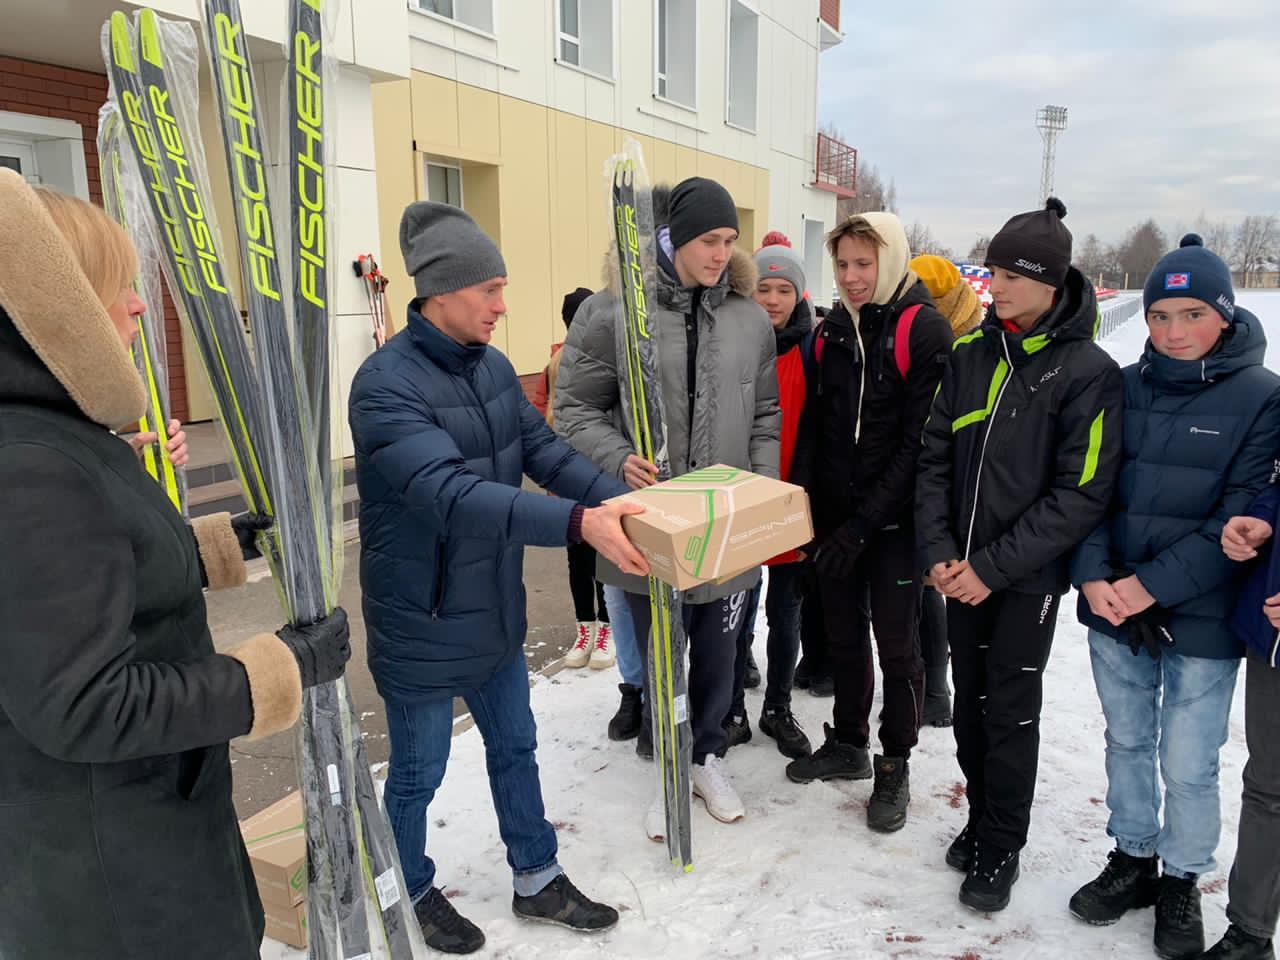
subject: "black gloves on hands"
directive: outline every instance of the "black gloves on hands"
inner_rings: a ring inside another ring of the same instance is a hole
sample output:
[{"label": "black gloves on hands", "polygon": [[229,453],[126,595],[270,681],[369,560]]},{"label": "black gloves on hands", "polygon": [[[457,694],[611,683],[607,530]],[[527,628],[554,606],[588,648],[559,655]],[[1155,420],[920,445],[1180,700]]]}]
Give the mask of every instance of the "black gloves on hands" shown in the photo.
[{"label": "black gloves on hands", "polygon": [[867,542],[866,538],[851,524],[845,524],[834,531],[819,547],[814,558],[815,567],[821,576],[828,579],[845,579],[852,576],[855,570],[857,561]]},{"label": "black gloves on hands", "polygon": [[345,666],[351,655],[347,614],[343,608],[336,606],[332,613],[314,623],[306,625],[286,625],[277,631],[277,635],[293,653],[298,663],[302,687],[307,688],[335,680],[344,674]]},{"label": "black gloves on hands", "polygon": [[1133,655],[1137,656],[1144,647],[1152,660],[1159,660],[1165,648],[1172,648],[1175,644],[1174,638],[1168,627],[1172,619],[1172,613],[1158,604],[1154,604],[1145,610],[1129,618],[1126,623],[1128,645]]},{"label": "black gloves on hands", "polygon": [[275,521],[271,515],[247,512],[232,517],[230,523],[241,549],[243,558],[245,562],[262,556],[256,542],[258,534],[271,528]]}]

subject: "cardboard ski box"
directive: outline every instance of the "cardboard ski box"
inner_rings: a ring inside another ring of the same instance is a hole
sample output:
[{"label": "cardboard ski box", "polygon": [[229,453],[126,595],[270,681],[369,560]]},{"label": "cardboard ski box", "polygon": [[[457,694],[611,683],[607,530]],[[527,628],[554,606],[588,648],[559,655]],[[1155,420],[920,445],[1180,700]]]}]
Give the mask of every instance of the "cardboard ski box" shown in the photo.
[{"label": "cardboard ski box", "polygon": [[622,518],[625,531],[650,564],[652,575],[681,591],[707,582],[729,580],[773,557],[809,543],[814,538],[807,494],[801,487],[719,463],[620,497],[644,504],[647,512]]},{"label": "cardboard ski box", "polygon": [[278,916],[287,916],[290,909],[302,903],[305,897],[307,881],[306,844],[303,807],[300,793],[294,791],[279,801],[239,823],[250,858],[251,865],[264,906],[271,905]]},{"label": "cardboard ski box", "polygon": [[305,901],[292,906],[286,907],[264,901],[265,935],[270,938],[292,946],[304,949],[307,947],[307,925],[306,916],[307,906]]}]

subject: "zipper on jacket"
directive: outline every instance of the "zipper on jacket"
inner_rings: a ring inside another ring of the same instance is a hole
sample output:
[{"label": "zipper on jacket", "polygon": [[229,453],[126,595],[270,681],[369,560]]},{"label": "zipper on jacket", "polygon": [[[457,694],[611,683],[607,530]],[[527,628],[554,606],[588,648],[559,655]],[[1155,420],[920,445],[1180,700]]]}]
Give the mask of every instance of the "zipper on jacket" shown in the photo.
[{"label": "zipper on jacket", "polygon": [[982,469],[985,461],[985,453],[989,439],[1003,395],[1012,379],[1015,372],[1009,352],[1005,332],[1001,331],[1002,346],[1005,356],[1005,361],[1009,367],[1009,372],[1004,381],[989,414],[985,431],[975,478],[975,485],[971,515],[966,540],[964,559],[968,561],[971,550],[972,537],[979,501]]},{"label": "zipper on jacket", "polygon": [[435,582],[433,587],[431,617],[433,621],[439,619],[439,612],[443,602],[445,587],[445,576],[446,540],[441,540],[438,545],[437,550]]},{"label": "zipper on jacket", "polygon": [[1270,659],[1270,664],[1272,668],[1280,667],[1280,631],[1277,631],[1276,636],[1272,647]]}]

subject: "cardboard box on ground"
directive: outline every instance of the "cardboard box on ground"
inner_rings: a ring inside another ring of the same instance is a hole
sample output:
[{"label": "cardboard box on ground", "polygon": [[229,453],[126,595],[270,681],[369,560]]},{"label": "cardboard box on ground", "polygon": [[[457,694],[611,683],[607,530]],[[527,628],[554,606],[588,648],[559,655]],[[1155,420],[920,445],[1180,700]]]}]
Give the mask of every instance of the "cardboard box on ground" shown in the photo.
[{"label": "cardboard box on ground", "polygon": [[652,575],[682,591],[706,582],[727,580],[813,540],[813,531],[807,496],[801,487],[718,463],[621,497],[644,504],[646,513],[626,516],[623,521],[625,531],[650,564]]},{"label": "cardboard box on ground", "polygon": [[300,793],[294,792],[240,824],[266,917],[266,936],[299,948],[307,946],[306,905],[305,901],[307,878],[304,815]]}]

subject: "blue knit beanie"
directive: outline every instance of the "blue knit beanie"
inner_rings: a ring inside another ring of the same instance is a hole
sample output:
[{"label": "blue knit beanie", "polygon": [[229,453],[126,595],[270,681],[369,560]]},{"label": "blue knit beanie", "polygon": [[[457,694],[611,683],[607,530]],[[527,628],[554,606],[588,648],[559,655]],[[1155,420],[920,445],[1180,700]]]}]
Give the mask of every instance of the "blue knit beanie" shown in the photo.
[{"label": "blue knit beanie", "polygon": [[1179,249],[1166,254],[1156,265],[1146,281],[1143,293],[1144,313],[1161,299],[1184,297],[1201,300],[1214,308],[1230,323],[1234,320],[1235,300],[1230,269],[1219,256],[1204,247],[1202,237],[1190,232],[1181,239]]}]

